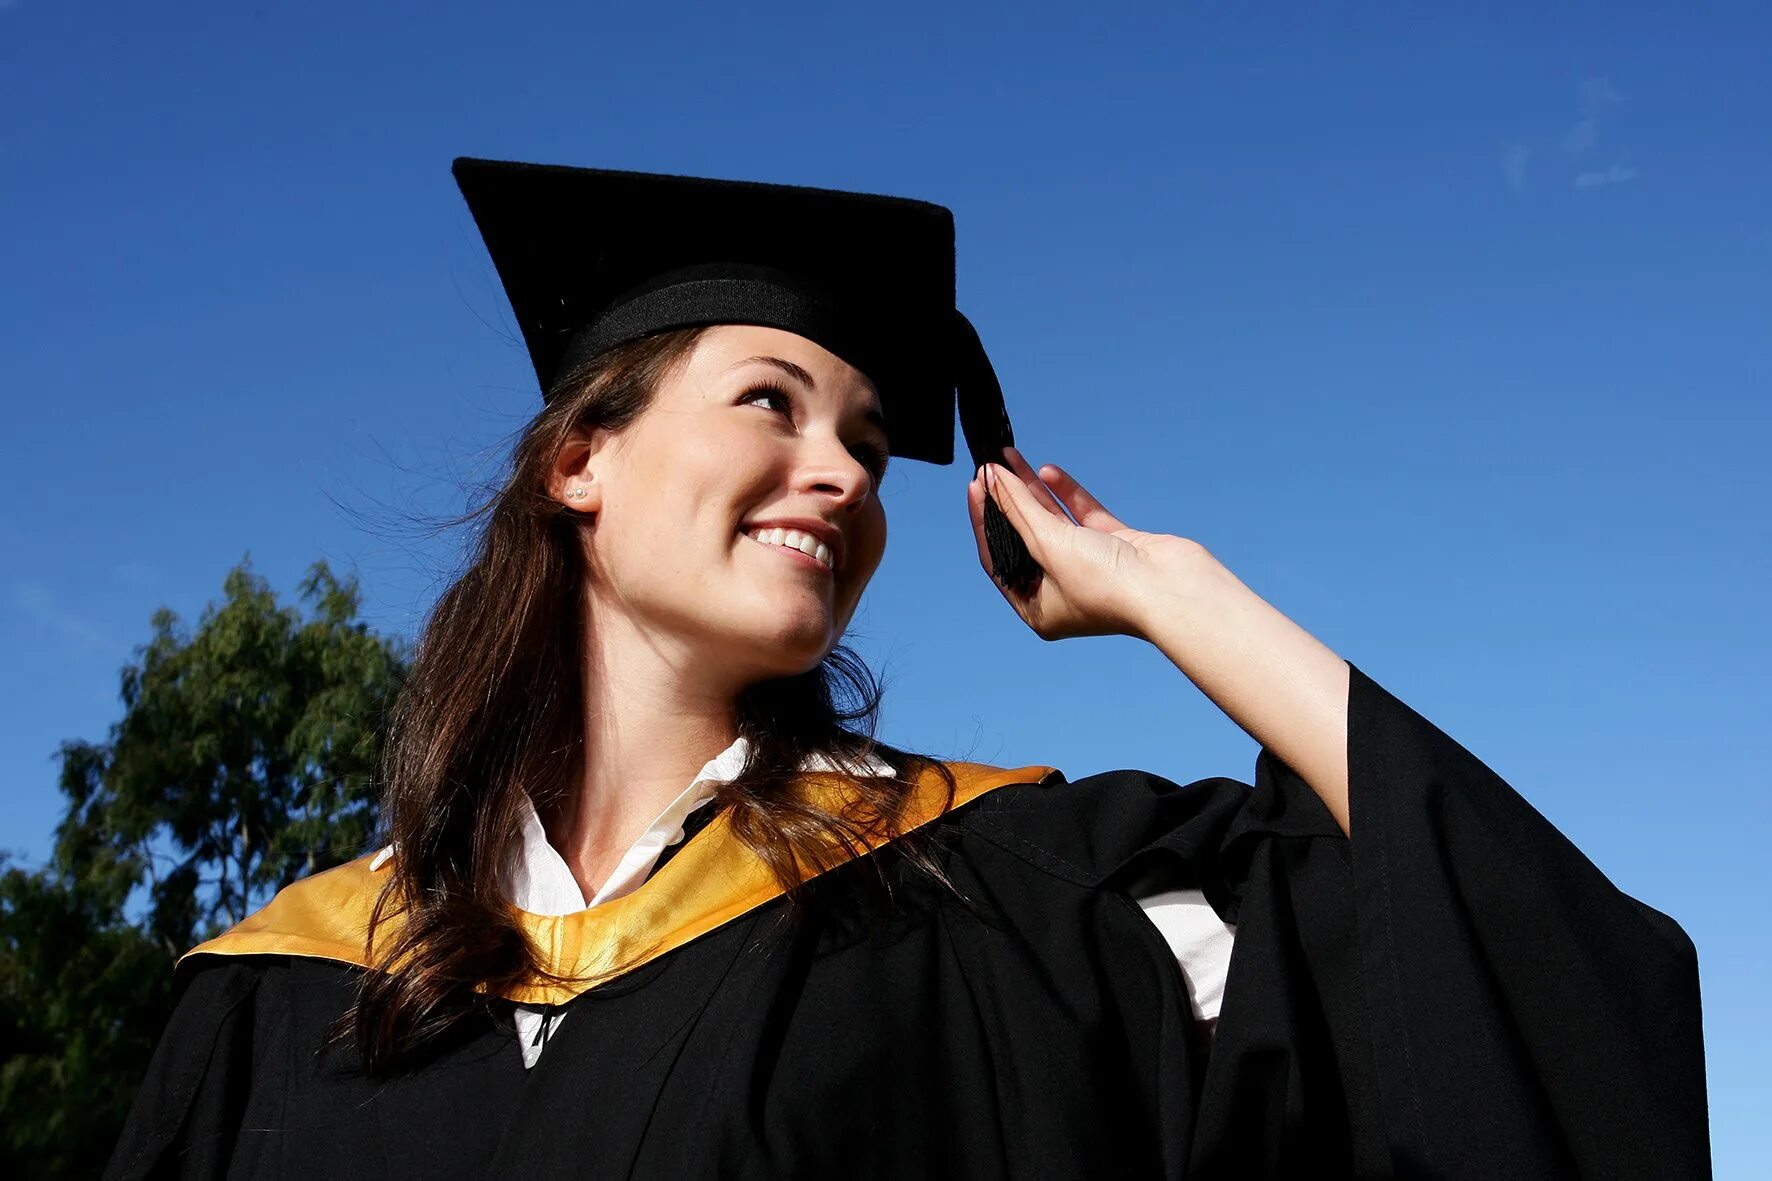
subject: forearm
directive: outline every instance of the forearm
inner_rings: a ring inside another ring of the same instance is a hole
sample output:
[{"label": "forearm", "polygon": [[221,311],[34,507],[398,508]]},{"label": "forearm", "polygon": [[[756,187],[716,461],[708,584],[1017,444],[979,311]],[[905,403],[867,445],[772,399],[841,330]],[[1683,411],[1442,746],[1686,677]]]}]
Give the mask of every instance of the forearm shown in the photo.
[{"label": "forearm", "polygon": [[1164,570],[1137,593],[1140,632],[1240,727],[1289,766],[1319,795],[1344,833],[1349,832],[1347,729],[1350,672],[1346,661],[1260,597],[1204,549]]}]

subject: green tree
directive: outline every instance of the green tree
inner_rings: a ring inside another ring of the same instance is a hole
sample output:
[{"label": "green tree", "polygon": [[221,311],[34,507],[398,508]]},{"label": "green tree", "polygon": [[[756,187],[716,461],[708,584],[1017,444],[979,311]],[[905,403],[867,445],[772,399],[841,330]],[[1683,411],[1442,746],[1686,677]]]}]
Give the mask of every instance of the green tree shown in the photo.
[{"label": "green tree", "polygon": [[385,715],[407,670],[404,642],[376,635],[357,619],[360,599],[356,581],[339,582],[323,561],[312,566],[297,590],[309,613],[283,606],[246,560],[227,574],[222,600],[207,607],[193,632],[166,608],[153,614],[153,635],[120,674],[124,713],[103,743],[64,741],[59,785],[68,802],[49,865],[35,872],[0,864],[0,1172],[36,1177],[91,1176],[109,1152],[169,1008],[172,963],[186,948],[246,916],[281,885],[363,853],[375,828],[374,774]]},{"label": "green tree", "polygon": [[182,951],[196,940],[243,919],[278,887],[362,853],[374,830],[372,781],[383,715],[405,670],[404,648],[356,620],[360,597],[354,582],[340,584],[323,562],[314,564],[298,591],[313,613],[306,621],[296,607],[279,607],[271,588],[244,563],[227,574],[222,604],[207,607],[195,632],[186,636],[175,613],[163,608],[152,616],[153,636],[121,674],[125,714],[105,744],[63,743],[61,786],[70,806],[58,833],[57,860],[147,891],[147,928],[170,951]]},{"label": "green tree", "polygon": [[13,865],[0,865],[0,1113],[0,1172],[13,1177],[50,1178],[97,1177],[118,1134],[169,1008],[172,959],[155,940],[125,920],[122,909],[75,875],[49,868],[32,873]]}]

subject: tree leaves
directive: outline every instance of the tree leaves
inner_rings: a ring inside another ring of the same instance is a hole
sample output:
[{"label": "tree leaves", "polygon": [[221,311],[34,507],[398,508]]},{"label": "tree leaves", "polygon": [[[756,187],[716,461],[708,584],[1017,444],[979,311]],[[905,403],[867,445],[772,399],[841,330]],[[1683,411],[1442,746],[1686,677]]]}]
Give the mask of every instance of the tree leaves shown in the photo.
[{"label": "tree leaves", "polygon": [[118,1134],[170,1006],[171,961],[156,941],[123,920],[121,910],[70,875],[49,869],[32,873],[7,865],[0,872],[0,1111],[0,1168],[8,1175],[41,1178],[98,1176]]},{"label": "tree leaves", "polygon": [[404,644],[377,636],[356,619],[360,599],[355,582],[340,583],[322,561],[312,567],[298,590],[311,615],[278,604],[269,586],[244,563],[227,574],[223,600],[206,608],[196,629],[187,634],[176,615],[163,609],[153,616],[154,634],[122,672],[126,713],[103,746],[65,744],[62,783],[71,809],[58,834],[58,858],[74,859],[98,878],[93,884],[113,889],[119,877],[145,890],[150,925],[180,949],[244,918],[282,885],[360,854],[371,837],[374,821],[373,775],[383,717],[404,675]]},{"label": "tree leaves", "polygon": [[95,1176],[107,1156],[167,1015],[173,961],[182,951],[246,916],[282,885],[365,852],[375,829],[375,770],[384,718],[405,676],[408,658],[403,640],[378,636],[357,618],[361,600],[355,580],[340,582],[324,561],[313,564],[298,587],[299,606],[283,606],[246,559],[226,575],[222,599],[207,606],[193,631],[165,607],[151,617],[152,635],[119,674],[124,713],[102,744],[70,739],[60,746],[60,787],[68,803],[49,865],[34,874],[0,860],[0,1139],[0,1169],[32,1177]]}]

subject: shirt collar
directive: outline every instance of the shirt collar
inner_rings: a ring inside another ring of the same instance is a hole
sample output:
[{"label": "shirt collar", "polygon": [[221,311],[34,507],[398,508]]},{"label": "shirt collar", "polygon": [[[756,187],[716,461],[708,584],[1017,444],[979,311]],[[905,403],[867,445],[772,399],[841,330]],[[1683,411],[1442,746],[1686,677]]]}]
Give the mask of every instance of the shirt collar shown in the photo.
[{"label": "shirt collar", "polygon": [[[738,777],[750,753],[749,741],[742,736],[705,764],[689,785],[656,816],[626,853],[608,878],[588,902],[567,864],[550,842],[534,806],[525,795],[521,801],[522,823],[520,840],[505,874],[505,895],[517,908],[539,915],[565,915],[626,895],[644,882],[664,849],[684,838],[683,824],[688,816],[712,800],[722,785]],[[816,753],[802,762],[802,771],[833,771],[832,761]],[[863,763],[872,774],[890,774],[890,766],[872,755]]]}]

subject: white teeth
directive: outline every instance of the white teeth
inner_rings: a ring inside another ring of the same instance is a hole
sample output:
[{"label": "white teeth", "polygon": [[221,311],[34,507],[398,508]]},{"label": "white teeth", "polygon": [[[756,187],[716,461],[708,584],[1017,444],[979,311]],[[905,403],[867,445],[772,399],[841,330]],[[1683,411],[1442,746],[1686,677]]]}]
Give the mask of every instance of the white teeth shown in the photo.
[{"label": "white teeth", "polygon": [[829,546],[811,535],[797,530],[777,528],[767,528],[752,531],[751,536],[760,542],[797,549],[813,557],[829,569],[833,566],[833,553]]}]

